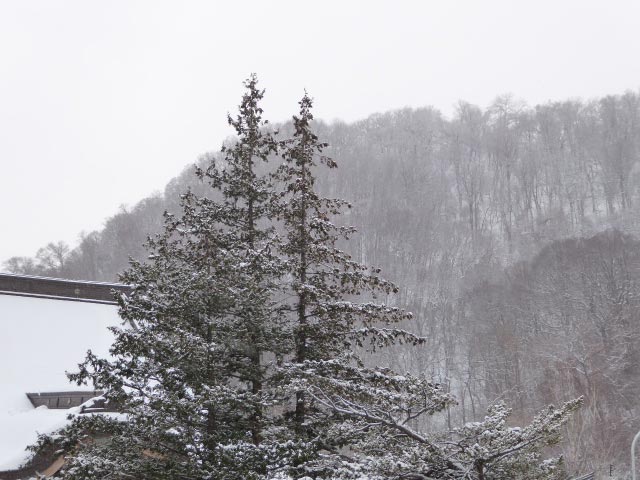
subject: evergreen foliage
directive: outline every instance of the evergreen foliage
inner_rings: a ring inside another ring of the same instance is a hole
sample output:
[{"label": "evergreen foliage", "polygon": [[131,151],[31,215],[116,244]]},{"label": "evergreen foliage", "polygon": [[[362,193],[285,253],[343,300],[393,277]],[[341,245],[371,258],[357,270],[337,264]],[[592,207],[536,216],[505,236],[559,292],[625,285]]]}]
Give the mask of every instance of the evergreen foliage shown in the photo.
[{"label": "evergreen foliage", "polygon": [[[422,339],[402,330],[377,328],[377,323],[389,324],[411,318],[411,314],[400,309],[373,302],[359,303],[349,302],[348,298],[370,293],[374,299],[377,292],[386,295],[398,290],[394,285],[378,276],[379,270],[358,263],[337,247],[337,242],[355,232],[353,227],[334,225],[331,220],[349,206],[344,200],[324,198],[317,192],[312,169],[319,163],[335,169],[336,161],[321,154],[325,146],[311,130],[312,113],[312,101],[306,94],[300,103],[300,115],[293,118],[295,132],[292,139],[284,143],[283,163],[274,176],[283,183],[282,203],[278,216],[283,220],[285,235],[280,250],[288,268],[293,303],[284,305],[282,311],[295,312],[295,363],[332,361],[343,354],[349,354],[352,360],[352,345],[362,346],[363,338],[369,337],[371,345],[385,345],[397,340],[408,340],[416,344],[422,343]],[[296,404],[296,418],[298,422],[305,422],[306,406],[303,395],[299,392]]]},{"label": "evergreen foliage", "polygon": [[116,338],[107,360],[89,353],[79,372],[69,375],[72,380],[104,389],[121,413],[114,416],[90,415],[75,417],[68,427],[52,436],[42,436],[36,448],[58,446],[68,458],[60,477],[70,479],[266,479],[289,478],[368,479],[398,478],[489,479],[500,478],[557,479],[559,461],[542,462],[539,449],[558,440],[559,430],[579,401],[540,414],[531,425],[522,429],[506,427],[507,409],[502,405],[493,406],[486,419],[448,434],[428,434],[421,431],[422,417],[434,415],[455,403],[452,395],[425,375],[398,374],[389,368],[369,365],[367,352],[400,343],[422,348],[425,339],[401,328],[412,315],[391,303],[396,286],[380,277],[380,270],[357,262],[338,247],[354,233],[354,228],[332,223],[349,205],[342,200],[325,198],[316,190],[315,175],[320,167],[336,168],[336,162],[322,153],[326,147],[312,130],[312,100],[305,94],[293,122],[293,136],[279,141],[266,127],[259,104],[263,96],[255,76],[249,77],[237,117],[228,120],[237,133],[237,143],[223,150],[223,159],[195,172],[211,189],[204,197],[189,191],[181,197],[181,216],[165,214],[164,232],[147,241],[148,261],[134,261],[120,279],[133,286],[132,294],[118,296],[124,327],[112,328]]},{"label": "evergreen foliage", "polygon": [[[278,278],[279,262],[272,254],[273,228],[268,222],[274,200],[269,176],[256,174],[256,162],[265,161],[277,146],[271,135],[263,131],[262,111],[258,104],[263,95],[252,76],[248,81],[238,117],[228,119],[238,135],[237,143],[224,151],[224,161],[196,172],[201,179],[208,182],[221,201],[197,196],[190,192],[182,196],[182,216],[166,215],[164,232],[148,241],[149,259],[146,263],[134,262],[120,280],[135,287],[130,296],[120,296],[120,314],[127,326],[115,329],[116,340],[111,350],[112,359],[99,359],[90,353],[78,373],[70,377],[80,383],[90,379],[96,386],[105,390],[126,416],[125,426],[117,426],[108,443],[90,447],[109,470],[116,464],[121,475],[149,478],[249,478],[265,471],[266,463],[278,463],[272,455],[289,454],[271,442],[261,442],[263,430],[270,419],[261,413],[275,402],[273,394],[262,389],[266,373],[261,363],[263,352],[282,353],[288,346],[284,328],[272,314],[273,280]],[[73,460],[68,472],[79,472],[69,478],[87,478],[88,473]],[[129,462],[121,457],[122,442],[127,444]],[[92,465],[91,478],[101,478],[110,472],[97,472]],[[227,467],[236,469],[233,475],[223,473]]]}]

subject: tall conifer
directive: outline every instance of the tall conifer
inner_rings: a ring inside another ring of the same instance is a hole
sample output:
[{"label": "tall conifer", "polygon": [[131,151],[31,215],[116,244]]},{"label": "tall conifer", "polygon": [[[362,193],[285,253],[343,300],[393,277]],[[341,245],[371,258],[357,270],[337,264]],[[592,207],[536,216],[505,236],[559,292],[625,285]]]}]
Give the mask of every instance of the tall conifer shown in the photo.
[{"label": "tall conifer", "polygon": [[[246,89],[236,117],[229,116],[229,124],[236,130],[237,142],[222,150],[222,159],[195,173],[211,186],[210,195],[201,197],[190,192],[182,196],[182,213],[178,216],[166,214],[164,232],[148,241],[149,261],[133,263],[120,279],[134,288],[131,294],[119,296],[120,315],[128,326],[114,329],[115,337],[110,359],[97,358],[91,352],[72,379],[81,382],[92,381],[97,388],[104,389],[127,417],[124,423],[97,420],[95,427],[111,439],[82,450],[81,456],[70,455],[69,478],[106,478],[110,473],[103,469],[116,465],[123,478],[250,478],[264,474],[276,455],[290,455],[262,435],[270,420],[263,412],[277,401],[264,387],[267,371],[263,363],[265,352],[277,355],[289,348],[284,324],[274,317],[273,300],[281,262],[272,254],[275,235],[270,217],[276,204],[270,175],[263,165],[278,147],[262,118],[260,103],[263,96],[254,75],[245,82]],[[92,428],[89,421],[78,419],[73,428]]]},{"label": "tall conifer", "polygon": [[[414,390],[416,394],[407,402],[426,401],[432,413],[449,402],[449,397],[439,391],[437,386],[417,378],[397,376],[390,384],[391,373],[387,369],[367,368],[359,353],[363,348],[373,350],[399,342],[408,342],[416,346],[424,340],[398,327],[398,323],[410,318],[411,314],[389,304],[390,297],[397,289],[393,284],[380,277],[380,270],[361,264],[339,248],[339,242],[346,240],[356,231],[353,227],[336,225],[332,222],[351,206],[344,200],[325,198],[319,192],[315,180],[316,168],[336,168],[336,162],[324,154],[325,145],[312,130],[312,100],[306,93],[300,102],[300,114],[293,117],[294,136],[283,143],[282,152],[283,162],[274,175],[282,183],[281,204],[279,215],[283,225],[283,238],[280,249],[289,273],[286,285],[291,300],[279,309],[292,318],[295,347],[283,371],[291,386],[296,386],[294,416],[295,431],[305,439],[316,442],[321,451],[338,454],[340,448],[351,443],[361,425],[351,430],[344,416],[330,406],[333,398],[339,397],[365,405],[368,401],[380,405],[399,400],[398,392]],[[327,475],[336,474],[329,468]]]},{"label": "tall conifer", "polygon": [[[149,261],[132,263],[121,279],[133,287],[131,294],[119,296],[120,314],[127,326],[113,329],[115,340],[108,360],[89,354],[72,379],[107,391],[122,413],[121,417],[80,416],[55,436],[42,437],[39,446],[53,444],[65,451],[69,461],[60,475],[67,479],[106,478],[192,479],[213,480],[320,478],[337,480],[428,479],[558,479],[562,474],[559,460],[541,461],[541,447],[557,442],[560,429],[581,401],[571,401],[559,409],[549,408],[524,429],[507,427],[508,409],[503,405],[492,406],[485,420],[437,436],[420,430],[422,416],[438,413],[455,400],[427,377],[404,374],[373,365],[369,352],[401,342],[419,346],[424,340],[399,327],[412,315],[391,303],[396,286],[380,277],[379,270],[354,261],[339,245],[354,233],[354,228],[333,223],[349,205],[345,201],[322,197],[314,179],[318,168],[338,166],[324,151],[326,146],[313,131],[312,100],[305,94],[293,119],[293,137],[278,141],[267,131],[259,103],[263,96],[254,75],[248,79],[237,117],[228,117],[238,141],[222,151],[222,159],[195,173],[211,186],[211,196],[183,195],[181,216],[166,215],[164,232],[148,241]],[[283,162],[272,170],[266,162],[277,153]]]}]

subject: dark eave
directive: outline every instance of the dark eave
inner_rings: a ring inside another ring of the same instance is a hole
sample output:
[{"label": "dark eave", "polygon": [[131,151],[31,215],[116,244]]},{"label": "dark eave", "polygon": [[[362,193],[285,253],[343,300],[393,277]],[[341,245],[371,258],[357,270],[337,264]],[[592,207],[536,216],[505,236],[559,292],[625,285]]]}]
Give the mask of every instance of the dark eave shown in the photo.
[{"label": "dark eave", "polygon": [[108,304],[115,304],[114,291],[129,292],[132,288],[124,284],[71,280],[24,275],[0,273],[0,295],[11,295],[61,300]]},{"label": "dark eave", "polygon": [[105,393],[101,391],[69,391],[65,392],[52,392],[30,393],[25,393],[35,408],[45,406],[50,409],[67,409],[79,406],[83,404],[94,397],[99,397]]}]

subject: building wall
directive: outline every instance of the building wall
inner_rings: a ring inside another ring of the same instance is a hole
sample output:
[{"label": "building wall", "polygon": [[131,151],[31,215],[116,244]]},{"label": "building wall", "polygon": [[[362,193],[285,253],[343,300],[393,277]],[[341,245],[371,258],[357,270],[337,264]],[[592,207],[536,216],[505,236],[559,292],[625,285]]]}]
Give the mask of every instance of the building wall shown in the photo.
[{"label": "building wall", "polygon": [[78,386],[70,385],[64,371],[73,371],[89,349],[100,355],[106,355],[113,338],[107,327],[120,324],[115,305],[7,295],[0,295],[0,386],[0,411],[10,409],[33,408],[24,393],[29,392],[77,390]]},{"label": "building wall", "polygon": [[68,412],[64,410],[49,410],[42,407],[35,410],[25,393],[92,390],[92,386],[79,387],[68,382],[64,371],[75,371],[89,349],[101,356],[106,356],[113,339],[107,327],[120,324],[116,305],[34,297],[0,294],[0,471],[16,469],[30,457],[24,448],[35,442],[38,433],[48,433],[65,424]]}]

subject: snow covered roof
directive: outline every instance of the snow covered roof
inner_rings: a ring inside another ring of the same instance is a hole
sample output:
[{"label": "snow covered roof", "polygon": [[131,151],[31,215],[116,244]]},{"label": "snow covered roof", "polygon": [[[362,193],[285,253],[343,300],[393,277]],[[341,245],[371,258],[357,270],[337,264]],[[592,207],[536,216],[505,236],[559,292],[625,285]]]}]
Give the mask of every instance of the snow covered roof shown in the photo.
[{"label": "snow covered roof", "polygon": [[[77,391],[83,389],[68,382],[64,371],[75,371],[89,348],[98,355],[105,356],[113,339],[106,327],[121,324],[114,301],[103,298],[112,288],[125,287],[114,284],[104,284],[24,277],[0,274],[0,388],[0,472],[17,468],[29,457],[24,448],[35,441],[37,434],[54,430],[65,423],[68,410],[50,410],[45,407],[34,408],[26,393]],[[88,298],[80,296],[78,290]],[[86,390],[92,390],[90,385]]]}]

